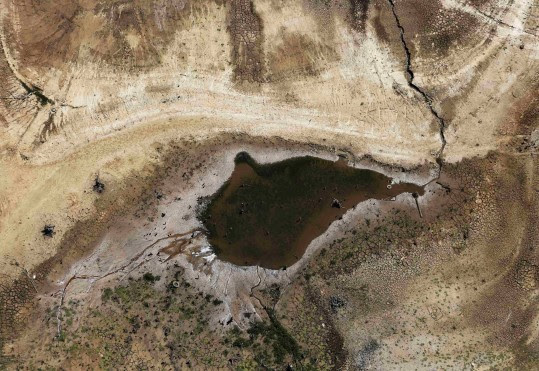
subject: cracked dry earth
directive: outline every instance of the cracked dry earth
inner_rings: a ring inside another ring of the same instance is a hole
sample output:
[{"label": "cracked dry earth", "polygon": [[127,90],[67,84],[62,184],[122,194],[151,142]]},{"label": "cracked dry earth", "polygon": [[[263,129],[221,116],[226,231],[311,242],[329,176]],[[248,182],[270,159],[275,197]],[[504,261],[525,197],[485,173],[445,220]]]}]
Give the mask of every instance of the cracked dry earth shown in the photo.
[{"label": "cracked dry earth", "polygon": [[[539,192],[537,155],[539,144],[539,3],[534,0],[87,0],[63,1],[0,0],[0,369],[345,369],[539,369]],[[344,161],[350,166],[378,171],[394,180],[424,186],[422,194],[403,193],[388,199],[362,201],[331,223],[290,266],[280,269],[234,265],[216,256],[200,216],[205,206],[233,173],[235,156],[245,150],[262,165],[305,155]]]}]

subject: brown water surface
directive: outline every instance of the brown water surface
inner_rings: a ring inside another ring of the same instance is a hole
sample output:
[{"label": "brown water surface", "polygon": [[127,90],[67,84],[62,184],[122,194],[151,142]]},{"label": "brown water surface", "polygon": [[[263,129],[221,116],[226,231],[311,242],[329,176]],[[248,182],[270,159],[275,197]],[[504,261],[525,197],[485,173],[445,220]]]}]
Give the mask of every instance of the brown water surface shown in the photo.
[{"label": "brown water surface", "polygon": [[388,199],[405,192],[423,194],[423,188],[417,185],[408,183],[391,184],[391,178],[375,171],[350,167],[342,159],[335,162],[309,156],[293,158],[271,164],[259,164],[243,151],[236,156],[235,168],[230,178],[213,197],[200,216],[208,232],[209,241],[219,259],[243,266],[257,265],[266,268],[275,269],[290,266],[300,259],[310,242],[324,232],[332,222],[339,218],[349,209],[361,202],[370,199]]}]

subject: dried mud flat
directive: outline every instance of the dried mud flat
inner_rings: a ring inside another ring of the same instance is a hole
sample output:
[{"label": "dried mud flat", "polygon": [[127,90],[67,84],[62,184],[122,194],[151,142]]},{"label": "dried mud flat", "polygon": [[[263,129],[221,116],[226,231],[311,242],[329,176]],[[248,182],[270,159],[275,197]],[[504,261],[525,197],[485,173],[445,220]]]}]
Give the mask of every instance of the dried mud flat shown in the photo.
[{"label": "dried mud flat", "polygon": [[[539,7],[535,1],[377,0],[366,1],[190,0],[41,2],[0,0],[0,368],[15,369],[484,369],[493,368],[536,369],[539,365],[538,145]],[[397,181],[425,185],[423,195],[401,194],[391,199],[363,201],[336,219],[295,264],[279,270],[234,265],[216,258],[199,217],[201,208],[232,174],[235,156],[245,150],[262,164],[308,155],[377,171]]]}]

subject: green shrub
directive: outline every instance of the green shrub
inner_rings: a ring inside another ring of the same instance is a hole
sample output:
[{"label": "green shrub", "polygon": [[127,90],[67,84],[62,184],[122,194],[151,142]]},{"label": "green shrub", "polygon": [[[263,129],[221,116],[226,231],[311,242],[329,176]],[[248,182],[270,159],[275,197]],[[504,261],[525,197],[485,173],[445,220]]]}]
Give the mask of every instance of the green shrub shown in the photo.
[{"label": "green shrub", "polygon": [[113,290],[110,288],[105,288],[102,293],[102,300],[103,302],[107,302],[111,297],[113,293]]}]

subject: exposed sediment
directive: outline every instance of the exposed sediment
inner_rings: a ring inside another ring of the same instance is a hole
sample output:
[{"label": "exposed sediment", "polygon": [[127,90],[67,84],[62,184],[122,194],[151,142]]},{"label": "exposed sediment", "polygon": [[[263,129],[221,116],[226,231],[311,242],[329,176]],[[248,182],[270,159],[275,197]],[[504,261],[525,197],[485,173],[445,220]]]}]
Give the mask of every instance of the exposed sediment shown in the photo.
[{"label": "exposed sediment", "polygon": [[438,174],[434,181],[439,179],[442,170],[443,162],[443,152],[447,143],[446,141],[444,132],[446,128],[446,122],[434,106],[434,103],[432,97],[414,82],[414,72],[412,66],[412,58],[410,50],[406,42],[404,29],[400,22],[395,5],[394,0],[388,0],[389,4],[400,34],[400,38],[406,57],[405,70],[406,70],[408,86],[411,88],[421,96],[431,112],[439,127],[439,133],[441,144],[436,156],[436,161],[439,167]]},{"label": "exposed sediment", "polygon": [[[539,10],[534,1],[443,1],[393,0],[347,1],[201,0],[66,1],[0,0],[0,291],[0,367],[46,367],[72,369],[197,368],[353,369],[358,368],[470,369],[477,367],[531,369],[537,362],[537,291],[539,284],[536,223],[539,138],[537,92]],[[368,200],[353,208],[337,196],[330,204],[345,214],[309,245],[304,255],[285,270],[235,266],[216,258],[196,216],[203,199],[213,195],[233,171],[233,156],[246,149],[264,164],[306,154],[326,159],[346,158],[352,166],[371,169],[399,181],[425,185],[425,195],[402,194],[391,200]]]}]

